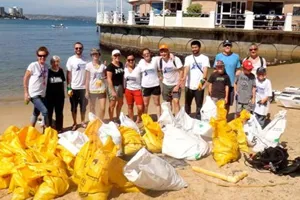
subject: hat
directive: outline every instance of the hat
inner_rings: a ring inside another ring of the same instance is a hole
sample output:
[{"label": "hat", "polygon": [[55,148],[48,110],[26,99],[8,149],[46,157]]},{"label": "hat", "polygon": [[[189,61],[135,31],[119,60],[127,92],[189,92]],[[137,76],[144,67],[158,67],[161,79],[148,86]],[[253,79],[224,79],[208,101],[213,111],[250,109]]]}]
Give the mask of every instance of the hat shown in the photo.
[{"label": "hat", "polygon": [[117,49],[116,49],[112,51],[112,56],[113,56],[117,54],[121,54],[121,52]]},{"label": "hat", "polygon": [[219,66],[223,66],[224,68],[224,62],[222,60],[218,60],[218,62],[217,60],[215,65],[216,67]]},{"label": "hat", "polygon": [[100,53],[100,49],[92,48],[90,52],[90,55],[96,54],[100,54],[98,55],[102,54]]},{"label": "hat", "polygon": [[245,60],[245,62],[244,60],[242,64],[244,69],[248,70],[252,70],[253,68],[252,62],[248,60]]},{"label": "hat", "polygon": [[265,74],[266,72],[266,68],[262,67],[259,67],[256,72],[258,74]]},{"label": "hat", "polygon": [[223,46],[228,46],[226,45],[232,46],[232,42],[230,40],[226,40],[223,42]]},{"label": "hat", "polygon": [[163,44],[159,46],[159,50],[166,49],[168,50],[169,49],[167,45],[165,44]]}]

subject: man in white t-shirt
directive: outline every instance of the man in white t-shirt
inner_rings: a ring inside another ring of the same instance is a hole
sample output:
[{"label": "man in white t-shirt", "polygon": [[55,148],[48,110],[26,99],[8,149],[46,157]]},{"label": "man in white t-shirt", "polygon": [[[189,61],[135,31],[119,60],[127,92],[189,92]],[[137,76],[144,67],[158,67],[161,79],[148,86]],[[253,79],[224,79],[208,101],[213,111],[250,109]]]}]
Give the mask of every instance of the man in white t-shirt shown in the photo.
[{"label": "man in white t-shirt", "polygon": [[257,119],[260,125],[264,128],[266,124],[265,123],[266,117],[269,111],[270,99],[272,96],[272,88],[270,80],[266,78],[266,69],[263,67],[259,67],[261,68],[258,68],[256,73],[257,77],[256,82],[256,101],[254,112],[255,116]]},{"label": "man in white t-shirt", "polygon": [[162,74],[163,84],[163,90],[162,94],[163,98],[164,101],[171,102],[171,105],[173,105],[175,114],[179,111],[180,107],[179,102],[181,94],[181,87],[183,75],[183,66],[181,61],[178,57],[174,56],[171,57],[171,55],[169,49],[167,45],[163,44],[164,45],[160,45],[159,49],[161,58],[157,59],[157,63],[156,61],[158,71]]},{"label": "man in white t-shirt", "polygon": [[184,67],[185,65],[184,77],[186,81],[185,87],[185,109],[186,113],[191,114],[191,105],[194,98],[195,98],[196,106],[196,118],[200,120],[201,118],[200,111],[202,107],[203,103],[204,93],[204,83],[206,82],[207,78],[207,70],[210,66],[209,59],[208,57],[202,54],[200,54],[201,44],[199,41],[193,41],[191,44],[192,51],[192,55],[190,55],[185,58],[185,62]]},{"label": "man in white t-shirt", "polygon": [[73,121],[72,131],[77,129],[77,110],[78,104],[80,105],[81,117],[81,123],[82,127],[86,128],[85,119],[85,115],[87,103],[87,100],[85,96],[85,73],[87,61],[86,60],[83,56],[82,54],[83,50],[83,46],[81,42],[76,42],[74,46],[75,55],[71,56],[68,60],[66,65],[67,69],[67,81],[68,87],[67,85],[68,94],[70,97],[71,109]]},{"label": "man in white t-shirt", "polygon": [[252,62],[253,68],[251,72],[256,76],[257,69],[261,67],[266,68],[267,66],[265,58],[262,57],[258,55],[258,45],[254,43],[249,47],[249,56],[244,59],[243,61],[248,60],[250,60]]}]

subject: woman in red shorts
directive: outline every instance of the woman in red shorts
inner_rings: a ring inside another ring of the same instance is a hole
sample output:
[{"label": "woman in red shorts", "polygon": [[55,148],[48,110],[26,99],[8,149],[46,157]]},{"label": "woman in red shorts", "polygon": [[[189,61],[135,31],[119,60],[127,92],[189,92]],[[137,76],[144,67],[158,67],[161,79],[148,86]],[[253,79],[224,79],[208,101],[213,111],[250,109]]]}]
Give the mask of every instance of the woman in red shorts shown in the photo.
[{"label": "woman in red shorts", "polygon": [[125,90],[125,95],[128,107],[128,113],[129,117],[133,120],[134,114],[133,108],[134,104],[135,103],[137,107],[138,114],[137,118],[136,123],[140,123],[141,121],[141,116],[143,112],[143,100],[141,88],[141,73],[140,68],[135,66],[135,57],[132,55],[128,55],[127,58],[126,66],[124,70]]}]

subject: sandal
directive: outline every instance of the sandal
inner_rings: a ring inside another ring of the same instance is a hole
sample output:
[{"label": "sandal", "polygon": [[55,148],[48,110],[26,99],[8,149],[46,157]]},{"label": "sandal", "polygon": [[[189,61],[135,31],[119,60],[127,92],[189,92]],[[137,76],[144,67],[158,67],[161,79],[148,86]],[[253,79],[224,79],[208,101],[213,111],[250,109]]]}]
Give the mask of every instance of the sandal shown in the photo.
[{"label": "sandal", "polygon": [[85,122],[82,122],[81,124],[82,128],[86,128],[87,126]]},{"label": "sandal", "polygon": [[72,127],[72,131],[76,131],[77,129],[77,124],[73,124]]}]

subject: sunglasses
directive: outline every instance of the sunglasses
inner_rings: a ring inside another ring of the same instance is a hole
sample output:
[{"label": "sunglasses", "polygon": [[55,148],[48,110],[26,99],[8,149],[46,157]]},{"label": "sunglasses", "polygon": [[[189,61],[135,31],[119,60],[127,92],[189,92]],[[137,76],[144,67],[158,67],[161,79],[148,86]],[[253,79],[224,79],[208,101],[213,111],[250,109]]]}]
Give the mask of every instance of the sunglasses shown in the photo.
[{"label": "sunglasses", "polygon": [[132,62],[136,60],[133,59],[127,59],[128,62]]},{"label": "sunglasses", "polygon": [[257,51],[257,48],[252,48],[254,49],[249,49],[249,51]]},{"label": "sunglasses", "polygon": [[75,47],[75,50],[82,50],[84,48],[80,47]]},{"label": "sunglasses", "polygon": [[48,56],[46,55],[42,55],[38,54],[37,56],[41,58],[46,58]]},{"label": "sunglasses", "polygon": [[223,47],[232,47],[232,45],[226,44],[228,45],[223,45]]},{"label": "sunglasses", "polygon": [[120,57],[120,54],[114,54],[116,55],[112,55],[115,57]]}]

